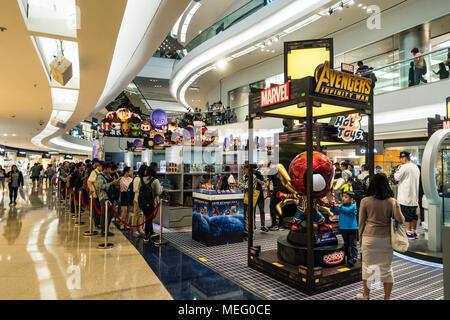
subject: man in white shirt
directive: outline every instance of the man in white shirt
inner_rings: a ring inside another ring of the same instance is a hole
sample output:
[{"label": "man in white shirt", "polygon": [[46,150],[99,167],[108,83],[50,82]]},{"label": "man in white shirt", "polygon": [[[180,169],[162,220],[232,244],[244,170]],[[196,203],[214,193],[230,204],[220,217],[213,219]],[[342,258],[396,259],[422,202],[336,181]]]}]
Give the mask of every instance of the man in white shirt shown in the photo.
[{"label": "man in white shirt", "polygon": [[397,198],[401,208],[401,210],[405,218],[406,224],[407,235],[409,239],[417,239],[418,237],[416,232],[418,216],[417,213],[420,172],[420,171],[417,165],[411,162],[410,157],[410,153],[406,151],[402,151],[400,154],[400,160],[401,164],[397,169],[394,175],[395,180],[399,182]]},{"label": "man in white shirt", "polygon": [[341,165],[342,174],[341,172],[341,177],[347,182],[349,178],[353,176],[353,175],[349,169],[348,168],[348,163],[344,161],[345,162],[341,162],[340,167]]}]

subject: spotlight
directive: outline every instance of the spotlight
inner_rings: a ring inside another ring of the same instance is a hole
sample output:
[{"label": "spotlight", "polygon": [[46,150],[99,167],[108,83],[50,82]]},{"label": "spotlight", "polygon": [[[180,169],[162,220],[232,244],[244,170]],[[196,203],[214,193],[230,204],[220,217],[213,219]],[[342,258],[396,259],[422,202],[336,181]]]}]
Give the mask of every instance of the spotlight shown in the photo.
[{"label": "spotlight", "polygon": [[279,36],[276,36],[274,39],[275,42],[278,42],[279,40]]},{"label": "spotlight", "polygon": [[331,8],[329,8],[328,13],[328,15],[331,15],[333,13],[333,9]]},{"label": "spotlight", "polygon": [[222,70],[226,67],[227,63],[225,60],[221,60],[217,62],[217,67],[221,70]]},{"label": "spotlight", "polygon": [[350,0],[348,3],[348,5],[353,5],[354,4],[354,0]]},{"label": "spotlight", "polygon": [[342,2],[341,1],[338,9],[341,10],[344,8],[344,3]]}]

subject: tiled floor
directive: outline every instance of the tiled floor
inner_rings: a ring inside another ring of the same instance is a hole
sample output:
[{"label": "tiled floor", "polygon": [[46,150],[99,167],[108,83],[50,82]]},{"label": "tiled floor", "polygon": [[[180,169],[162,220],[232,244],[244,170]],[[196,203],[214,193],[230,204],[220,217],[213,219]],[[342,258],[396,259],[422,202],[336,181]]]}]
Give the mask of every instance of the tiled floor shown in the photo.
[{"label": "tiled floor", "polygon": [[[44,190],[34,192],[24,188],[15,207],[9,207],[8,193],[0,192],[0,299],[101,299],[172,299],[172,297],[133,245],[113,226],[111,230],[117,234],[109,240],[114,244],[114,248],[107,250],[98,249],[97,245],[104,240],[99,236],[85,238],[83,234],[88,228],[88,224],[80,227],[74,227],[74,220],[56,204],[56,198]],[[87,214],[84,212],[82,221],[88,221]]]},{"label": "tiled floor", "polygon": [[[203,258],[203,263],[247,289],[257,293],[265,299],[274,300],[282,299],[291,300],[301,300],[306,299],[316,300],[329,299],[333,300],[354,299],[357,293],[361,293],[362,287],[362,282],[356,283],[313,296],[308,296],[289,286],[248,267],[247,262],[247,242],[211,247],[207,247],[193,240],[190,232],[165,233],[164,238],[177,248],[196,259]],[[409,300],[432,300],[443,299],[443,280],[442,269],[415,263],[394,256],[393,267],[395,281],[392,299]],[[288,232],[283,231],[264,233],[257,231],[255,238],[255,245],[261,245],[262,251],[275,249],[277,244],[276,238]],[[375,283],[371,295],[371,299],[383,299],[383,291],[382,284]]]}]

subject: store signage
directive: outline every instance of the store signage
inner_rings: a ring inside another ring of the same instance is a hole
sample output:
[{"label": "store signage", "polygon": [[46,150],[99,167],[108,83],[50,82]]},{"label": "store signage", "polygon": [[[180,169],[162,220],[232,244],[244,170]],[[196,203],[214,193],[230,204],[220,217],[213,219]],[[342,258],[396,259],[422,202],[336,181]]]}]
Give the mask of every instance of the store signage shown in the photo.
[{"label": "store signage", "polygon": [[315,78],[316,84],[315,93],[322,94],[359,101],[367,103],[372,92],[372,83],[371,79],[331,69],[329,61],[325,61],[325,63],[319,65],[315,71]]},{"label": "store signage", "polygon": [[442,124],[442,128],[445,129],[450,129],[450,120],[446,121],[443,121]]},{"label": "store signage", "polygon": [[261,91],[261,107],[264,107],[283,102],[290,100],[289,91],[289,82],[273,87],[269,88],[265,90]]},{"label": "store signage", "polygon": [[5,151],[6,152],[4,148],[2,147],[0,147],[0,155],[3,155],[1,156],[5,155]]},{"label": "store signage", "polygon": [[352,142],[358,140],[363,140],[363,135],[364,131],[361,128],[361,122],[360,124],[361,116],[358,114],[351,114],[346,116],[338,116],[335,121],[334,125],[338,130],[338,138],[346,142]]},{"label": "store signage", "polygon": [[44,153],[42,156],[43,159],[50,159],[51,157],[50,153]]},{"label": "store signage", "polygon": [[71,155],[65,155],[64,158],[66,160],[72,160],[73,158],[73,156]]},{"label": "store signage", "polygon": [[24,151],[17,151],[17,157],[26,157],[26,152]]},{"label": "store signage", "polygon": [[345,63],[341,63],[341,70],[342,72],[346,72],[352,74],[354,74],[354,66],[350,64]]}]

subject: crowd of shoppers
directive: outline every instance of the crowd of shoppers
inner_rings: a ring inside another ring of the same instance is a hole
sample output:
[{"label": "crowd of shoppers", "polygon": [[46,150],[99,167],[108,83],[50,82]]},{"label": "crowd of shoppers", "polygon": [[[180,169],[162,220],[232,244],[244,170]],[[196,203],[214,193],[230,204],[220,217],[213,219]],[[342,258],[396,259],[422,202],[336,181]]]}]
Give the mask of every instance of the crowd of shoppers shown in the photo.
[{"label": "crowd of shoppers", "polygon": [[[130,229],[126,226],[134,226],[133,236],[144,236],[144,242],[148,242],[152,238],[156,236],[152,226],[153,219],[147,219],[154,211],[160,201],[160,196],[162,192],[162,186],[156,176],[156,164],[152,162],[151,166],[142,165],[137,174],[133,179],[133,170],[129,167],[124,167],[123,172],[119,174],[117,165],[110,162],[104,162],[95,158],[91,161],[74,163],[64,162],[58,170],[58,178],[61,195],[62,200],[67,196],[68,190],[73,191],[77,198],[81,194],[84,203],[88,203],[91,195],[93,203],[93,222],[102,235],[115,236],[110,230],[110,224],[115,215],[113,211],[117,212],[120,218],[118,224],[120,230]],[[142,209],[139,200],[139,193],[149,185],[150,185],[153,202],[150,208]],[[110,204],[107,221],[103,214],[108,203]],[[75,213],[74,197],[71,197],[71,212]],[[141,226],[146,218],[145,227]]]}]

